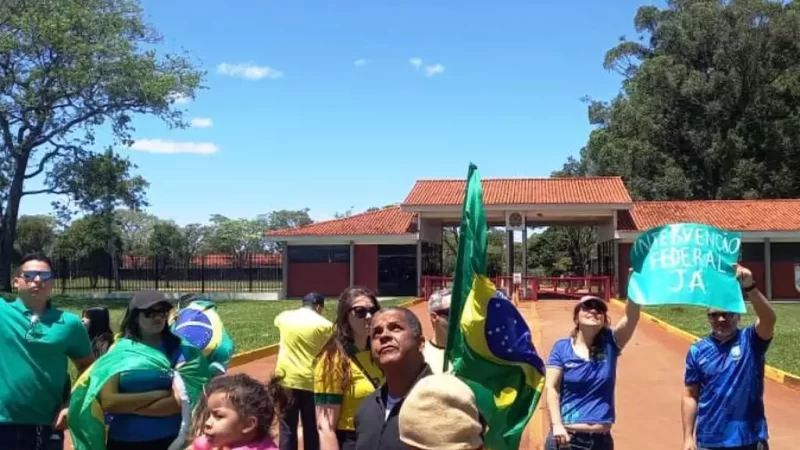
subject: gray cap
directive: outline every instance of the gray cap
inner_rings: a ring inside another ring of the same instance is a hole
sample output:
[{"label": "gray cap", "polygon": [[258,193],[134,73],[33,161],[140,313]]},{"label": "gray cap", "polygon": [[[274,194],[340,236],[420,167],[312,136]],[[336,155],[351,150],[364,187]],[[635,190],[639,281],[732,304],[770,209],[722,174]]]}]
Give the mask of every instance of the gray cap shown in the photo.
[{"label": "gray cap", "polygon": [[140,290],[134,294],[129,304],[129,310],[145,310],[159,303],[166,303],[172,306],[172,302],[166,298],[166,297],[162,292],[154,290]]}]

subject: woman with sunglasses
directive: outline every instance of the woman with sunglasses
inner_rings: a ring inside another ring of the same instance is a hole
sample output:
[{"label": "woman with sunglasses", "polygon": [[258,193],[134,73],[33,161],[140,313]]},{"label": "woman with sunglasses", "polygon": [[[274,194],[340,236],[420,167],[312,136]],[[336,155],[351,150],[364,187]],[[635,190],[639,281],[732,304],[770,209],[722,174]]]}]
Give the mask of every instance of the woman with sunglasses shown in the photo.
[{"label": "woman with sunglasses", "polygon": [[609,320],[606,302],[595,296],[584,296],[575,306],[573,312],[574,327],[569,337],[556,341],[548,358],[545,377],[547,401],[551,425],[551,430],[545,441],[545,450],[554,450],[572,445],[573,448],[590,448],[594,450],[613,450],[614,444],[610,431],[615,420],[615,408],[614,404],[617,361],[621,351],[631,338],[638,323],[641,307],[633,302],[627,302],[624,316],[612,327]]},{"label": "woman with sunglasses", "polygon": [[[106,414],[108,426],[107,450],[166,450],[177,436],[181,425],[180,407],[172,392],[173,381],[170,374],[145,370],[131,370],[112,377],[104,386],[100,394],[100,402]],[[175,365],[180,357],[181,340],[169,330],[167,322],[172,306],[160,291],[146,290],[135,293],[123,318],[120,328],[121,337],[161,350]]]},{"label": "woman with sunglasses", "polygon": [[316,360],[314,371],[314,392],[320,447],[326,450],[355,449],[356,438],[354,418],[362,400],[375,390],[383,381],[383,376],[380,370],[373,362],[368,344],[369,324],[372,317],[380,308],[376,295],[369,289],[361,287],[349,287],[343,291],[339,298],[333,335]]}]

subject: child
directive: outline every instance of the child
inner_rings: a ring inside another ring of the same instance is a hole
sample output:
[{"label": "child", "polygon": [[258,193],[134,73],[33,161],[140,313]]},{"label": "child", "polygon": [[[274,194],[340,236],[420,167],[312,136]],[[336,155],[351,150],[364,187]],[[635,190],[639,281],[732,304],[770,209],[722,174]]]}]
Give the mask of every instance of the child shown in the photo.
[{"label": "child", "polygon": [[209,382],[205,389],[205,395],[196,411],[193,434],[196,438],[193,445],[193,449],[202,450],[212,449],[217,450],[278,450],[270,434],[277,411],[285,407],[287,399],[274,378],[268,386],[244,374],[218,376]]}]

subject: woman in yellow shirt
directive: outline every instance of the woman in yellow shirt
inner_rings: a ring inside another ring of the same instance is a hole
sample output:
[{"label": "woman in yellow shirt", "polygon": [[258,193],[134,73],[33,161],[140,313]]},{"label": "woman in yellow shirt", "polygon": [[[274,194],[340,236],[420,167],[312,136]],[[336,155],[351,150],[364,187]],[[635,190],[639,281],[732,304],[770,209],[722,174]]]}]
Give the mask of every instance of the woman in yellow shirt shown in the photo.
[{"label": "woman in yellow shirt", "polygon": [[372,317],[380,308],[376,295],[369,289],[362,287],[351,287],[344,290],[339,298],[333,335],[324,348],[315,362],[314,375],[314,393],[321,450],[355,450],[356,437],[354,419],[361,401],[383,383],[383,374],[373,361],[368,345],[369,323]]}]

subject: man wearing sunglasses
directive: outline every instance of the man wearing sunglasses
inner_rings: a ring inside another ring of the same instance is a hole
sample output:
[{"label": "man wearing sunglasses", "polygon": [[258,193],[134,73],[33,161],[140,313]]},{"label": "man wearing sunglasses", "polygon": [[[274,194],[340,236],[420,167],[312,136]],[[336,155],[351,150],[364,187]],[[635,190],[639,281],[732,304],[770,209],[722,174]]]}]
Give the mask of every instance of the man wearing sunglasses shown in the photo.
[{"label": "man wearing sunglasses", "polygon": [[433,293],[428,300],[428,307],[429,315],[433,331],[433,338],[426,341],[423,353],[426,361],[435,375],[443,373],[444,351],[446,346],[449,322],[449,315],[451,299],[451,290],[448,288],[443,288]]},{"label": "man wearing sunglasses", "polygon": [[66,423],[66,409],[63,404],[63,392],[68,379],[67,360],[72,360],[80,375],[94,360],[89,338],[80,318],[74,314],[57,309],[50,303],[49,298],[55,281],[50,260],[44,254],[25,255],[13,280],[18,293],[18,298],[12,302],[0,301],[0,342],[4,342],[2,360],[0,364],[0,441],[3,449],[16,450],[44,450],[54,430],[64,430]]},{"label": "man wearing sunglasses", "polygon": [[684,450],[736,449],[741,450],[768,450],[768,434],[763,398],[766,353],[772,339],[777,316],[768,301],[756,286],[750,270],[737,265],[736,274],[745,296],[750,302],[756,314],[755,325],[739,329],[739,314],[711,309],[707,313],[711,333],[690,347],[686,358],[685,377],[686,388],[682,401]]}]

